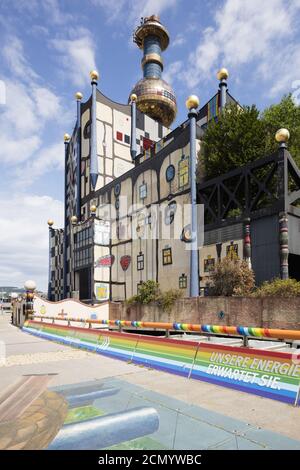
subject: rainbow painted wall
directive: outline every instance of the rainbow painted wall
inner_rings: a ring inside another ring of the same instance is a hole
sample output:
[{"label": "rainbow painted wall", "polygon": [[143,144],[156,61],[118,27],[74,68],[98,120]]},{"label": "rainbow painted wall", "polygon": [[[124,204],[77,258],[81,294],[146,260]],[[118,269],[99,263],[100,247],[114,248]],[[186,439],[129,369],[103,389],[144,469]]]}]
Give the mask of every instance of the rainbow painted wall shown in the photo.
[{"label": "rainbow painted wall", "polygon": [[300,371],[300,354],[294,354],[212,344],[142,335],[66,326],[30,320],[24,324],[23,330],[34,335],[65,344],[85,349],[114,358],[123,360],[191,378],[196,379],[277,400],[292,404],[299,403]]}]

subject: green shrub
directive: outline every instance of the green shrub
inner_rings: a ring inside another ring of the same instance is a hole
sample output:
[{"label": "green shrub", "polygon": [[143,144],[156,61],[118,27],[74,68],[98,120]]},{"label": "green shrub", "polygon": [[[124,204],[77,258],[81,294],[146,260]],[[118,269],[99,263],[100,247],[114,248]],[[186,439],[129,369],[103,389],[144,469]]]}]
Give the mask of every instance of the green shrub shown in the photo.
[{"label": "green shrub", "polygon": [[230,210],[229,210],[227,214],[226,218],[236,218],[241,216],[242,214],[242,212],[240,208],[234,208]]},{"label": "green shrub", "polygon": [[250,295],[254,288],[254,273],[247,265],[246,261],[238,259],[237,257],[232,259],[228,257],[226,257],[216,264],[214,271],[212,274],[211,294],[217,296],[245,296]]},{"label": "green shrub", "polygon": [[177,300],[182,297],[183,293],[181,290],[177,289],[171,289],[169,290],[164,292],[160,294],[160,296],[158,300],[159,305],[161,306],[163,310],[169,312],[176,301]]},{"label": "green shrub", "polygon": [[253,296],[258,297],[272,297],[270,296],[279,297],[300,297],[300,283],[294,279],[290,279],[284,280],[277,278],[275,280],[269,281],[264,282],[261,286],[254,291]]},{"label": "green shrub", "polygon": [[170,311],[175,302],[178,298],[182,297],[182,292],[178,289],[171,289],[162,293],[160,289],[158,283],[152,280],[148,280],[140,285],[138,294],[135,295],[126,300],[127,305],[139,304],[143,304],[143,305],[151,303],[151,302],[156,303],[161,306],[164,311]]},{"label": "green shrub", "polygon": [[157,301],[159,297],[160,292],[158,283],[152,280],[148,280],[148,281],[142,283],[139,287],[138,294],[131,297],[131,298],[127,299],[127,304],[132,304],[137,303],[144,304],[148,304],[151,302]]}]

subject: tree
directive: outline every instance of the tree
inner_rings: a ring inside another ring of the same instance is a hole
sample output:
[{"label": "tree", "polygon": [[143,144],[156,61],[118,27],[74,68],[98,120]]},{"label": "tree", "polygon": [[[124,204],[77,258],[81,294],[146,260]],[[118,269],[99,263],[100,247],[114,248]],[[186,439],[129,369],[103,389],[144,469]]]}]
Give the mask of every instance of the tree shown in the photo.
[{"label": "tree", "polygon": [[291,95],[287,95],[278,103],[267,108],[260,114],[256,106],[245,106],[241,108],[235,104],[228,105],[216,122],[214,120],[209,123],[204,135],[199,156],[199,161],[197,171],[198,181],[215,177],[260,158],[270,155],[278,149],[278,145],[275,141],[275,134],[278,129],[285,127],[290,131],[290,140],[288,146],[290,153],[300,168],[300,108],[293,100]]},{"label": "tree", "polygon": [[[219,117],[217,122],[211,121],[206,129],[201,147],[199,158],[199,162],[203,160],[205,174],[205,178],[209,179],[220,175],[266,155],[266,150],[265,127],[264,122],[259,119],[259,110],[254,106],[241,108],[234,104],[227,106],[223,113]],[[198,181],[202,179],[203,165],[198,165]]]},{"label": "tree", "polygon": [[292,98],[291,94],[290,94],[283,97],[280,103],[271,106],[264,111],[261,116],[261,119],[265,126],[266,132],[266,143],[269,154],[279,146],[274,141],[274,136],[277,130],[281,128],[287,128],[290,133],[290,139],[288,143],[288,147],[289,151],[299,167],[300,167],[300,108]]},{"label": "tree", "polygon": [[254,274],[245,261],[237,258],[224,257],[220,262],[218,262],[212,275],[212,279],[211,294],[217,296],[243,296],[250,295],[254,287]]}]

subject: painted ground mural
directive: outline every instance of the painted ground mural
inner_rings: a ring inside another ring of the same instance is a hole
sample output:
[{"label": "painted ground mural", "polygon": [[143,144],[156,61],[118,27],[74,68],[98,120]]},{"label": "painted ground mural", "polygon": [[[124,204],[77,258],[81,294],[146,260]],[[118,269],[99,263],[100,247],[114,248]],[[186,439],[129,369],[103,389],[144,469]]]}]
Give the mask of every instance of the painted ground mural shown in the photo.
[{"label": "painted ground mural", "polygon": [[279,442],[282,449],[300,449],[300,442],[292,439],[201,408],[146,389],[117,378],[111,378],[78,384],[66,385],[62,387],[51,388],[51,375],[36,375],[24,377],[0,395],[0,449],[9,449],[22,450],[37,449],[62,450],[66,449],[127,450],[214,449],[254,449],[261,450],[272,449]]}]

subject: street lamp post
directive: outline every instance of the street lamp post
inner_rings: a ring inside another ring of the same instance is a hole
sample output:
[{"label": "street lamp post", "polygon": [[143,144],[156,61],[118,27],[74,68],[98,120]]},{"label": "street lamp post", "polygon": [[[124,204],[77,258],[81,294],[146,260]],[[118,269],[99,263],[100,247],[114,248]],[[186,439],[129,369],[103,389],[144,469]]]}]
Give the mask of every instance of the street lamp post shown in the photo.
[{"label": "street lamp post", "polygon": [[25,302],[25,320],[27,320],[30,313],[31,314],[33,311],[33,304],[34,292],[36,288],[36,283],[32,280],[27,280],[24,285],[25,291],[26,291]]},{"label": "street lamp post", "polygon": [[190,297],[199,297],[199,277],[198,254],[198,237],[197,230],[198,232],[197,221],[197,205],[196,182],[196,125],[197,109],[199,105],[199,100],[197,96],[191,95],[186,102],[186,106],[189,111],[188,115],[190,124],[190,167],[191,209],[191,226],[192,240],[190,256]]},{"label": "street lamp post", "polygon": [[97,71],[94,70],[90,72],[92,90],[92,94],[91,117],[91,128],[90,151],[90,178],[92,190],[95,191],[98,177],[98,167],[97,146],[97,121],[96,123],[97,116],[96,112],[97,100],[97,82],[99,78],[99,75]]},{"label": "street lamp post", "polygon": [[278,177],[278,196],[283,202],[283,211],[279,215],[279,233],[280,255],[280,273],[281,279],[285,280],[289,279],[289,266],[288,262],[289,254],[289,244],[288,221],[288,215],[286,209],[286,202],[288,190],[288,184],[286,174],[285,165],[287,165],[285,153],[287,148],[287,144],[290,137],[288,129],[283,128],[276,131],[275,138],[279,145]]},{"label": "street lamp post", "polygon": [[69,134],[66,133],[64,136],[65,154],[65,165],[64,172],[65,170],[64,193],[64,222],[63,245],[63,298],[65,299],[67,296],[67,224],[67,182],[68,184],[67,177],[67,173],[68,153],[69,143],[71,138]]},{"label": "street lamp post", "polygon": [[[92,247],[93,252],[92,253],[91,260],[92,258],[92,266],[90,276],[90,289],[91,305],[95,304],[94,303],[94,273],[93,269],[94,263],[94,251]],[[94,234],[95,226],[95,219],[97,210],[97,206],[94,204],[93,203],[90,207],[90,213],[92,220],[93,232]]]}]

